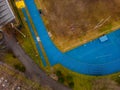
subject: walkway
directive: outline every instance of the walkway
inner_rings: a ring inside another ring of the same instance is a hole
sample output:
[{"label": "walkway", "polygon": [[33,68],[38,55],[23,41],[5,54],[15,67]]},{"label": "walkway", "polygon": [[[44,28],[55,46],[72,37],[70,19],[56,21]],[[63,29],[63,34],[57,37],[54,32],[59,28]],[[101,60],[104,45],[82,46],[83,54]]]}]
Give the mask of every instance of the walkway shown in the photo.
[{"label": "walkway", "polygon": [[40,85],[45,86],[49,86],[49,87],[53,89],[51,90],[72,90],[67,87],[59,83],[48,76],[42,69],[37,66],[34,62],[24,51],[18,43],[17,44],[15,37],[11,34],[13,33],[9,33],[8,35],[8,33],[4,31],[5,38],[7,45],[13,52],[16,57],[22,62],[26,69],[27,75],[28,77],[35,81],[40,83]]},{"label": "walkway", "polygon": [[41,18],[36,6],[34,2],[34,0],[25,0],[26,5],[32,20],[40,38],[41,42],[43,45],[49,60],[51,64],[51,65],[60,64],[69,69],[75,72],[82,73],[82,74],[97,75],[102,75],[109,74],[120,71],[120,55],[119,51],[120,47],[119,48],[120,42],[119,44],[120,38],[119,40],[120,34],[120,30],[114,32],[108,35],[108,41],[104,42],[100,42],[100,40],[98,39],[95,40],[77,48],[68,52],[64,53],[60,52],[56,46],[53,43],[48,35],[48,33]]}]

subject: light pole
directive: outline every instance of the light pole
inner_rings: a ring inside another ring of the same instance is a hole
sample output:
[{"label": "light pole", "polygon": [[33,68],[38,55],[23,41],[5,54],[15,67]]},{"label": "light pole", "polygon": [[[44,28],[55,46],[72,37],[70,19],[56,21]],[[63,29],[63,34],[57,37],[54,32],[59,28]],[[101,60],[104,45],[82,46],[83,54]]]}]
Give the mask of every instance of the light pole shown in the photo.
[{"label": "light pole", "polygon": [[25,34],[20,31],[20,30],[16,28],[17,27],[13,25],[15,24],[11,23],[12,28],[13,28],[17,31],[25,38],[27,36]]}]

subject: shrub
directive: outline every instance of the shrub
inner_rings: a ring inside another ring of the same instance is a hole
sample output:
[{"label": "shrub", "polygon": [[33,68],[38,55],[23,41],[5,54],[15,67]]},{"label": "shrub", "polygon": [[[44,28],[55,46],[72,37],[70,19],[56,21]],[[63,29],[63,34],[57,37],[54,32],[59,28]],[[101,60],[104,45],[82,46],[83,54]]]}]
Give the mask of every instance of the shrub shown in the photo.
[{"label": "shrub", "polygon": [[58,81],[61,83],[64,83],[65,79],[64,81],[64,77],[58,77]]},{"label": "shrub", "polygon": [[25,72],[25,67],[24,66],[19,64],[16,64],[14,65],[15,69],[16,69],[22,72]]},{"label": "shrub", "polygon": [[68,83],[68,84],[70,88],[74,88],[74,82],[72,82]]},{"label": "shrub", "polygon": [[57,70],[59,71],[56,71],[56,75],[59,77],[63,75],[62,74],[61,71]]}]

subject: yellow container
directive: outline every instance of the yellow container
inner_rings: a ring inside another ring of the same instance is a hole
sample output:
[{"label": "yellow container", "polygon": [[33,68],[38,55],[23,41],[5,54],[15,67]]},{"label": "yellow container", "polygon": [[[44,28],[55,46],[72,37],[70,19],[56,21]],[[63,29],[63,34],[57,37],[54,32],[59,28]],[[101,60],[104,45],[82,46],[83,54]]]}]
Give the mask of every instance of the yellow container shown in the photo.
[{"label": "yellow container", "polygon": [[19,8],[24,8],[25,6],[24,0],[18,0],[20,1],[16,1],[15,3],[18,9]]}]

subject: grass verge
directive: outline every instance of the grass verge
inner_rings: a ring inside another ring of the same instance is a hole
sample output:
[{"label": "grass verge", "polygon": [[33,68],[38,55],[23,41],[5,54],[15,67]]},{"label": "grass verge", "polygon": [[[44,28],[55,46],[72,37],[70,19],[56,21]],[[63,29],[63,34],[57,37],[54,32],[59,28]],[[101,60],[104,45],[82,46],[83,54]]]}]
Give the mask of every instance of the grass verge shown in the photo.
[{"label": "grass verge", "polygon": [[[114,83],[116,84],[112,84],[112,88],[114,88],[111,90],[115,90],[115,87],[119,87],[120,89],[119,84],[120,86],[120,72],[114,74],[102,76],[95,76],[85,75],[73,72],[69,70],[58,64],[58,65],[53,66],[53,70],[54,68],[53,73],[55,73],[56,75],[56,72],[60,71],[61,72],[61,76],[63,76],[63,79],[61,83],[62,83],[70,87],[74,90],[103,90],[100,88],[104,87],[104,84],[106,84],[106,88],[107,88],[106,90],[110,89],[109,88],[109,85],[106,81],[109,80],[109,83],[115,82]],[[96,85],[96,83],[94,82],[99,81],[99,85],[97,86],[100,87],[96,89],[94,88]],[[75,84],[73,85],[74,84],[70,84],[71,80],[72,79],[74,80],[72,82]],[[67,80],[68,76],[72,78],[70,80],[70,78],[68,79]],[[59,78],[60,77],[57,75],[58,77]],[[58,78],[58,81],[60,80]],[[72,85],[72,87],[70,86]]]}]

